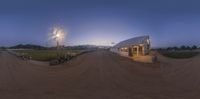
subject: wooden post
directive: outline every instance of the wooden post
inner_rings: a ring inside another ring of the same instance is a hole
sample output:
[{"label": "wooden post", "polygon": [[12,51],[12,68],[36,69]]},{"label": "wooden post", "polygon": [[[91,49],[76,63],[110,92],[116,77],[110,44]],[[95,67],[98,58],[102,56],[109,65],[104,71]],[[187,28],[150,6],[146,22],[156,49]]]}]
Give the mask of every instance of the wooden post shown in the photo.
[{"label": "wooden post", "polygon": [[133,56],[132,47],[129,47],[128,49],[128,53],[131,58]]},{"label": "wooden post", "polygon": [[59,41],[57,41],[57,51],[59,51]]},{"label": "wooden post", "polygon": [[143,55],[145,55],[145,46],[143,44],[142,49]]},{"label": "wooden post", "polygon": [[59,41],[57,41],[57,56],[59,57],[60,56],[60,52]]},{"label": "wooden post", "polygon": [[139,56],[139,46],[137,46],[137,56]]}]

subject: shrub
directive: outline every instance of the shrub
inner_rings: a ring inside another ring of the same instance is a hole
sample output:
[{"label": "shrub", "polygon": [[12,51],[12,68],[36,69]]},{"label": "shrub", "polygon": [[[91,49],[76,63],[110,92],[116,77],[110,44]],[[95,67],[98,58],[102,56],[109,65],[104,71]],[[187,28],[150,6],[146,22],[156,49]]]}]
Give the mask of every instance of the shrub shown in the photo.
[{"label": "shrub", "polygon": [[197,52],[190,52],[192,51],[188,52],[182,52],[174,51],[176,52],[164,51],[166,52],[161,52],[161,54],[167,57],[179,59],[190,58],[195,56],[199,53]]}]

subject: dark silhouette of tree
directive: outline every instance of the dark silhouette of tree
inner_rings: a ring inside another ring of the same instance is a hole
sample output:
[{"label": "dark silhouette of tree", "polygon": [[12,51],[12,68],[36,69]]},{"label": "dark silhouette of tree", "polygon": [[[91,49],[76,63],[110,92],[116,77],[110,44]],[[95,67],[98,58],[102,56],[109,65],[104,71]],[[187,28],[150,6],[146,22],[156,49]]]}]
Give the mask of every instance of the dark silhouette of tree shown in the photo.
[{"label": "dark silhouette of tree", "polygon": [[198,48],[196,47],[198,46],[194,45],[192,46],[192,50],[194,50]]},{"label": "dark silhouette of tree", "polygon": [[1,48],[0,46],[0,50],[3,50],[8,49],[6,47],[2,46]]},{"label": "dark silhouette of tree", "polygon": [[175,50],[179,50],[179,48],[175,46],[175,47],[172,48]]},{"label": "dark silhouette of tree", "polygon": [[47,48],[39,45],[28,44],[24,45],[22,45],[24,44],[20,44],[15,46],[9,47],[12,49],[45,49]]},{"label": "dark silhouette of tree", "polygon": [[192,47],[188,46],[187,45],[186,50],[191,50],[191,48]]},{"label": "dark silhouette of tree", "polygon": [[168,47],[167,50],[172,50],[172,47]]},{"label": "dark silhouette of tree", "polygon": [[187,47],[183,45],[179,48],[181,48],[181,50],[185,50],[186,48]]}]

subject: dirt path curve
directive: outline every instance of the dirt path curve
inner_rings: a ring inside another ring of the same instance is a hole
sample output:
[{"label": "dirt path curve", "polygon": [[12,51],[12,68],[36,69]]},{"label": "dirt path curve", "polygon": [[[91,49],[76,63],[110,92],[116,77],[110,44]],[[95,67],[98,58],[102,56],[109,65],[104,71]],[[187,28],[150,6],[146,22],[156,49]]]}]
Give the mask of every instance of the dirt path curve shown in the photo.
[{"label": "dirt path curve", "polygon": [[172,84],[177,87],[180,87],[187,92],[192,92],[194,91],[199,93],[200,91],[200,55],[197,56],[189,59],[174,59],[165,57],[161,55],[159,55],[159,59],[162,63],[161,66],[161,70],[166,81],[170,82]]},{"label": "dirt path curve", "polygon": [[[98,51],[86,54],[85,54],[78,57],[67,63],[57,67],[52,67],[40,65],[32,64],[31,62],[27,62],[17,58],[5,52],[0,53],[0,98],[3,99],[173,99],[191,99],[196,99],[200,98],[198,94],[199,90],[198,88],[193,89],[189,87],[186,88],[182,86],[175,87],[178,81],[173,79],[172,73],[173,67],[168,68],[165,63],[147,64],[134,62],[126,58],[119,56],[107,51]],[[187,68],[183,74],[188,73]],[[199,86],[198,82],[195,86]],[[190,74],[185,76],[190,77]],[[177,79],[184,81],[184,79]]]}]

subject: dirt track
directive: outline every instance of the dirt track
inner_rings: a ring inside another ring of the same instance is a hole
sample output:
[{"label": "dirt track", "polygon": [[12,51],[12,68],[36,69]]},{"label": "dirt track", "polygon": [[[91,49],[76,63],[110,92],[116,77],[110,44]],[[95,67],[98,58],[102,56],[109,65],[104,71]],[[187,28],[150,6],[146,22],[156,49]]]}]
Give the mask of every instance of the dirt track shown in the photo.
[{"label": "dirt track", "polygon": [[198,66],[200,63],[200,56],[191,59],[180,61],[168,59],[160,56],[160,63],[152,64],[147,64],[134,62],[128,59],[114,54],[107,51],[97,51],[95,52],[89,53],[78,57],[67,63],[57,67],[51,67],[43,65],[36,65],[31,62],[27,62],[20,59],[5,52],[0,53],[0,98],[3,99],[200,99],[200,67]]}]

